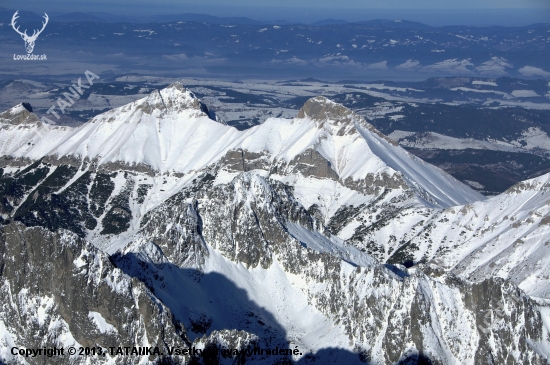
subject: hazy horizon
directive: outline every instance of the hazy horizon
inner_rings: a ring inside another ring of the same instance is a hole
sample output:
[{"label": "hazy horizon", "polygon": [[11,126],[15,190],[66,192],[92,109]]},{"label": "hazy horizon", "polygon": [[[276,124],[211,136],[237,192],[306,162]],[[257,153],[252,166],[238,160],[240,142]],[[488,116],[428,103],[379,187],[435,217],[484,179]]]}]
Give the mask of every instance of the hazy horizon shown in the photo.
[{"label": "hazy horizon", "polygon": [[375,19],[406,20],[419,22],[433,26],[460,25],[485,26],[523,26],[538,23],[550,23],[550,6],[530,7],[526,6],[514,8],[505,7],[483,8],[452,8],[442,6],[438,8],[411,7],[375,8],[360,7],[356,8],[345,7],[333,8],[322,6],[281,6],[273,7],[269,6],[219,5],[172,4],[165,1],[156,6],[136,3],[129,8],[125,1],[120,1],[113,3],[94,4],[77,2],[67,3],[63,1],[55,1],[46,3],[37,3],[33,1],[28,1],[23,4],[12,1],[7,1],[2,6],[8,9],[29,11],[39,14],[45,12],[49,14],[64,14],[76,12],[89,13],[106,13],[123,16],[144,16],[192,13],[223,17],[245,17],[260,21],[283,21],[308,24],[327,19],[335,19],[350,22],[365,21]]}]

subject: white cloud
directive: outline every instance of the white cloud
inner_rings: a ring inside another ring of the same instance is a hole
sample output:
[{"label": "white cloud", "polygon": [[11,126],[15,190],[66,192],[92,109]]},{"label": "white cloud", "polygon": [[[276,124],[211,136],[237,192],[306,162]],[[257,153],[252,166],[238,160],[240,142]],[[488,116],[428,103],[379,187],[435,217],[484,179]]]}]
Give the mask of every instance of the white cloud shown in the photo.
[{"label": "white cloud", "polygon": [[326,55],[323,57],[319,59],[319,61],[324,62],[340,61],[349,62],[350,60],[351,59],[347,56],[339,53],[335,55]]},{"label": "white cloud", "polygon": [[365,67],[368,69],[385,70],[387,69],[387,61],[382,61],[382,62],[371,64]]},{"label": "white cloud", "polygon": [[174,55],[163,55],[162,57],[169,60],[175,60],[173,61],[182,60],[186,60],[189,58],[184,54],[178,54]]},{"label": "white cloud", "polygon": [[420,62],[418,61],[409,59],[405,63],[399,64],[401,65],[396,66],[396,69],[405,70],[410,70],[418,68],[420,66]]},{"label": "white cloud", "polygon": [[481,74],[496,75],[502,75],[507,74],[506,68],[512,68],[513,66],[508,63],[506,59],[499,57],[492,57],[491,60],[485,62],[476,68]]},{"label": "white cloud", "polygon": [[297,65],[301,66],[302,65],[307,65],[308,63],[308,61],[303,60],[293,56],[294,57],[283,60],[277,59],[273,59],[269,62],[272,63],[283,63]]},{"label": "white cloud", "polygon": [[294,56],[294,57],[288,59],[284,62],[291,64],[300,65],[307,65],[308,63],[307,61],[300,59]]},{"label": "white cloud", "polygon": [[513,90],[511,94],[515,97],[537,97],[539,96],[535,91],[531,90]]},{"label": "white cloud", "polygon": [[467,67],[474,67],[474,64],[470,62],[470,59],[459,60],[457,59],[449,59],[444,61],[440,62],[424,67],[424,69],[434,71],[454,73],[472,73],[472,70]]},{"label": "white cloud", "polygon": [[547,77],[545,76],[550,76],[550,72],[547,72],[540,68],[535,67],[531,66],[527,66],[523,67],[518,70],[522,75],[527,76],[542,76]]}]

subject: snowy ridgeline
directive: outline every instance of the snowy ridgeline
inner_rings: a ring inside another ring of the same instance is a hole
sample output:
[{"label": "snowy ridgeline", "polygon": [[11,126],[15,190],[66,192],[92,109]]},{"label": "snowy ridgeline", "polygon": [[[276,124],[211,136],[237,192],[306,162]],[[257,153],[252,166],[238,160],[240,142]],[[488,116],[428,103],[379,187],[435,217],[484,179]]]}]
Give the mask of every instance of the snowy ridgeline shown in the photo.
[{"label": "snowy ridgeline", "polygon": [[[244,348],[248,346],[298,348],[304,351],[291,359],[299,363],[391,363],[426,360],[446,364],[485,364],[490,356],[496,363],[541,364],[549,353],[548,282],[547,207],[548,175],[522,183],[501,195],[488,200],[444,172],[411,155],[348,108],[321,97],[308,100],[295,119],[274,118],[244,132],[212,120],[207,108],[178,83],[142,99],[98,116],[79,128],[47,126],[25,109],[15,108],[1,115],[0,147],[3,157],[2,239],[10,255],[3,255],[2,298],[25,298],[19,301],[1,300],[2,344],[23,346],[35,331],[58,328],[35,346],[83,344],[89,340],[106,347],[129,340],[133,345]],[[44,255],[24,256],[29,245],[64,258],[42,267]],[[35,313],[42,313],[38,321],[10,321],[13,313]],[[16,267],[34,267],[33,275],[19,282]],[[64,288],[87,288],[60,302]],[[2,361],[15,362],[20,360],[2,351]],[[156,310],[135,313],[143,304]],[[254,363],[278,360],[259,356]],[[40,282],[41,292],[34,290],[33,280]],[[62,278],[65,286],[50,285]]]}]

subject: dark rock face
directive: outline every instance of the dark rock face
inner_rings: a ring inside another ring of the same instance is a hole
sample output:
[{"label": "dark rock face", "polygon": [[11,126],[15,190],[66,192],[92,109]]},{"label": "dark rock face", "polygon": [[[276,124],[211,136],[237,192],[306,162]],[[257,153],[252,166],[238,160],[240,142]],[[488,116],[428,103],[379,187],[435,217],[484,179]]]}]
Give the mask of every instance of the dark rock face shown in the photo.
[{"label": "dark rock face", "polygon": [[[384,173],[380,174],[368,174],[364,179],[355,180],[349,177],[342,181],[342,185],[354,190],[358,191],[366,195],[377,195],[379,196],[384,195],[385,191],[401,189],[406,191],[410,190],[404,180],[399,175],[395,176],[390,176],[387,174]],[[405,195],[410,195],[406,198],[411,198],[410,194],[408,191]]]},{"label": "dark rock face", "polygon": [[0,124],[21,125],[38,125],[41,123],[39,119],[32,111],[32,107],[27,103],[23,103],[18,106],[0,114]]},{"label": "dark rock face", "polygon": [[[241,174],[234,180],[234,184],[218,186],[214,188],[206,187],[194,192],[184,191],[170,199],[164,204],[151,212],[143,219],[141,233],[161,248],[164,254],[172,262],[181,265],[191,259],[203,261],[206,253],[206,242],[210,242],[213,247],[221,251],[225,256],[250,268],[260,266],[266,268],[271,264],[272,250],[283,250],[279,246],[297,241],[286,231],[285,224],[289,222],[297,223],[313,229],[321,224],[310,217],[305,209],[293,197],[288,187],[277,181],[267,181],[255,175]],[[185,197],[192,195],[192,202],[186,202]],[[248,198],[254,201],[249,203]]]},{"label": "dark rock face", "polygon": [[77,168],[81,166],[82,162],[81,158],[77,156],[68,155],[64,156],[60,156],[56,154],[57,155],[53,155],[45,156],[42,160],[44,163],[54,165],[52,166],[57,166],[66,165]]},{"label": "dark rock face", "polygon": [[[522,337],[536,339],[544,341],[541,323],[541,314],[537,311],[535,303],[518,288],[509,281],[498,278],[493,278],[473,285],[465,293],[465,306],[476,314],[476,327],[486,329],[490,326],[490,331],[480,331],[479,346],[475,354],[475,363],[482,363],[488,359],[493,359],[494,363],[505,363],[515,356],[512,354],[521,354],[517,363],[540,362],[544,364],[544,360],[529,355],[531,347],[526,341],[509,341],[520,333]],[[508,346],[495,351],[490,341],[495,338],[508,342]],[[512,308],[509,314],[504,308]]]},{"label": "dark rock face", "polygon": [[[37,314],[38,306],[16,324],[8,326],[13,333],[43,333],[44,339],[32,344],[38,346],[58,344],[60,333],[70,333],[79,344],[135,343],[136,336],[153,336],[155,343],[168,336],[164,341],[189,346],[200,344],[211,349],[213,361],[221,361],[221,349],[229,343],[238,343],[235,348],[280,346],[284,342],[276,320],[263,313],[258,317],[265,329],[260,334],[254,327],[235,329],[221,327],[222,319],[208,308],[200,312],[182,311],[183,302],[174,302],[169,293],[179,292],[177,278],[186,277],[197,292],[210,293],[207,285],[220,280],[208,278],[201,271],[215,248],[227,260],[250,269],[268,269],[277,261],[286,272],[300,278],[306,284],[302,289],[311,306],[342,328],[364,359],[388,363],[408,360],[416,363],[424,358],[435,364],[446,364],[449,358],[464,359],[473,364],[496,364],[505,363],[544,364],[528,343],[545,341],[541,316],[536,304],[509,282],[496,279],[473,284],[430,267],[408,273],[374,264],[354,267],[336,255],[311,249],[292,234],[292,227],[298,226],[330,239],[331,234],[320,221],[314,208],[306,209],[294,197],[292,187],[247,171],[238,175],[230,183],[213,185],[215,176],[206,171],[190,185],[142,217],[139,231],[126,248],[111,258],[131,279],[113,266],[107,257],[68,231],[50,232],[38,227],[28,228],[17,222],[2,226],[2,259],[0,265],[3,281],[4,298],[16,297],[22,290],[30,296],[45,301],[49,320],[62,323],[56,333],[46,333],[44,325],[28,319]],[[37,205],[41,197],[54,194],[46,189],[73,181],[56,199],[67,198],[75,212],[66,214],[85,228],[87,218],[95,220],[125,206],[130,199],[139,199],[139,186],[132,185],[130,175],[126,177],[127,183],[114,194],[114,175],[107,175],[86,171],[76,180],[71,166],[49,166],[38,163],[32,168],[21,171],[17,178],[38,181],[37,196],[29,195],[26,211],[41,212],[47,204]],[[374,201],[371,206],[349,207],[334,215],[328,227],[334,233],[363,211],[379,212],[378,222],[389,222],[402,212]],[[89,312],[97,313],[116,330],[100,332]],[[2,300],[4,318],[9,318],[22,309]],[[43,216],[49,217],[35,225],[63,221],[46,216],[47,208]],[[232,313],[234,324],[248,315],[242,313]],[[190,328],[196,337],[193,341],[186,336],[184,328]],[[266,363],[270,358],[257,358],[250,363]],[[40,169],[47,169],[49,177],[40,176]],[[360,241],[369,235],[367,227],[364,236],[352,238]],[[64,227],[79,233],[79,229],[68,224]],[[128,197],[127,190],[136,191],[136,197]],[[355,353],[349,364],[359,360]],[[140,301],[139,310],[131,305]],[[90,207],[82,200],[87,195]],[[59,208],[53,209],[60,218]],[[26,341],[26,334],[19,341]],[[63,227],[51,227],[52,231]]]},{"label": "dark rock face", "polygon": [[90,208],[92,213],[96,218],[102,215],[104,211],[106,202],[110,198],[113,191],[115,187],[115,185],[111,178],[115,175],[109,175],[98,173],[95,177],[91,185],[89,194],[90,200]]},{"label": "dark rock face", "polygon": [[55,167],[41,161],[37,162],[19,173],[12,175],[5,175],[0,178],[0,185],[3,192],[2,204],[1,208],[3,213],[30,226],[42,226],[52,230],[60,228],[67,228],[83,237],[85,228],[93,228],[96,224],[95,220],[88,210],[87,202],[85,198],[88,192],[87,185],[91,182],[89,173],[83,175],[77,179],[66,189],[62,193],[57,193],[77,173],[77,168],[67,165]]},{"label": "dark rock face", "polygon": [[[147,238],[159,248],[164,256],[170,259],[170,261],[180,267],[193,266],[193,264],[202,264],[208,255],[208,251],[202,235],[202,221],[197,212],[197,200],[189,203],[185,200],[183,194],[178,194],[167,201],[160,207],[144,217],[141,224],[141,230]],[[173,219],[167,220],[168,215]]]},{"label": "dark rock face", "polygon": [[337,181],[344,186],[366,195],[380,195],[386,190],[397,189],[410,190],[407,184],[399,175],[395,176],[390,176],[386,173],[378,174],[368,174],[364,179],[354,179],[351,177],[342,180],[331,164],[322,154],[315,150],[310,148],[295,157],[289,162],[270,159],[270,155],[252,152],[245,150],[233,150],[228,152],[222,159],[220,163],[220,167],[231,172],[243,172],[255,170],[255,169],[269,171],[270,174],[288,175],[289,174],[299,174],[305,177],[311,177],[321,179],[328,179]]},{"label": "dark rock face", "polygon": [[[85,174],[74,182],[70,187],[61,193],[54,194],[61,188],[75,175],[78,169],[67,165],[60,165],[40,183],[39,187],[35,189],[19,207],[13,216],[14,219],[22,222],[29,226],[44,226],[51,230],[55,230],[59,228],[64,228],[69,229],[82,236],[85,234],[82,226],[74,221],[80,221],[91,227],[96,225],[95,221],[91,215],[86,213],[87,205],[85,200],[83,200],[87,191],[87,185],[90,181],[90,176]],[[81,215],[81,208],[84,208],[83,212],[84,216]]]},{"label": "dark rock face", "polygon": [[3,174],[0,178],[0,197],[1,201],[0,208],[0,212],[4,214],[9,214],[13,212],[15,206],[18,206],[23,198],[41,181],[48,175],[50,169],[46,166],[41,166],[41,162],[37,161],[29,166],[19,173],[16,173],[11,176],[7,174]]},{"label": "dark rock face", "polygon": [[[171,312],[155,298],[145,286],[135,279],[128,277],[112,265],[108,257],[70,232],[51,233],[41,228],[27,228],[19,223],[13,223],[0,228],[0,307],[0,317],[16,347],[29,348],[83,346],[135,346],[140,343],[147,343],[165,350],[167,346],[188,347],[189,342],[180,324],[174,322]],[[25,358],[31,364],[86,363],[86,357],[63,358],[49,357]],[[140,357],[120,357],[113,359],[121,364],[134,364]],[[11,364],[21,363],[21,358],[1,359]],[[103,363],[109,359],[97,357],[97,363]],[[156,363],[159,359],[151,358],[151,363]],[[174,358],[170,362],[186,360]]]},{"label": "dark rock face", "polygon": [[23,157],[24,158],[4,155],[0,156],[0,167],[4,168],[9,166],[12,167],[26,167],[37,161],[35,161],[29,158]]},{"label": "dark rock face", "polygon": [[339,176],[333,169],[330,162],[323,157],[320,153],[312,149],[308,149],[308,150],[297,156],[289,163],[289,167],[292,166],[292,173],[298,173],[305,177],[314,177],[334,180],[338,180]]},{"label": "dark rock face", "polygon": [[335,103],[324,97],[318,96],[308,100],[300,110],[297,116],[299,118],[303,118],[308,117],[315,120],[322,121],[330,120],[334,121],[340,125],[351,123],[354,117],[353,112],[349,109],[340,104]]},{"label": "dark rock face", "polygon": [[233,183],[198,195],[199,209],[203,224],[203,235],[206,241],[220,243],[215,246],[228,258],[244,264],[248,267],[255,267],[259,265],[265,268],[271,264],[272,252],[282,250],[290,241],[296,241],[286,232],[285,223],[294,222],[302,224],[309,228],[313,228],[313,222],[303,207],[296,202],[289,190],[283,184],[273,181],[269,183],[255,175],[245,174],[240,174]]},{"label": "dark rock face", "polygon": [[131,179],[127,179],[125,185],[119,193],[119,194],[113,197],[111,201],[111,208],[105,215],[102,221],[103,229],[100,234],[119,234],[128,230],[132,217],[132,213],[129,205],[130,201],[130,197],[134,189],[135,181]]},{"label": "dark rock face", "polygon": [[[28,226],[41,226],[53,231],[61,228],[70,230],[82,237],[100,226],[100,234],[118,234],[126,231],[133,217],[130,204],[136,194],[136,200],[143,199],[146,192],[143,184],[138,188],[131,172],[118,171],[107,174],[99,171],[94,165],[88,165],[86,170],[84,165],[65,163],[51,164],[51,158],[36,161],[19,172],[0,175],[0,212],[4,219],[11,219],[22,222]],[[115,180],[119,174],[125,178],[125,185],[115,191]]]},{"label": "dark rock face", "polygon": [[222,163],[225,168],[229,171],[237,171],[241,172],[250,171],[256,169],[260,169],[269,170],[270,163],[268,155],[262,154],[239,149],[240,150],[232,150],[227,152],[226,156],[222,159]]}]

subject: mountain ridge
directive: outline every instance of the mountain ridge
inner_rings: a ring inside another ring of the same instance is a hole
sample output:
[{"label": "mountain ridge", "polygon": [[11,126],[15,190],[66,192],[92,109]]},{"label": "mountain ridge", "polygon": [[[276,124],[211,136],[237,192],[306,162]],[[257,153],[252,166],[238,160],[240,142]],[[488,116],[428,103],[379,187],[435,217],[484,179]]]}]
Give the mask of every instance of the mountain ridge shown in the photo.
[{"label": "mountain ridge", "polygon": [[[41,139],[34,141],[30,151],[9,149],[16,137],[13,133],[0,147],[3,154],[36,159],[49,155],[67,156],[72,155],[91,160],[98,159],[98,163],[112,163],[145,164],[161,172],[173,171],[183,173],[203,168],[217,161],[231,150],[243,149],[255,153],[267,151],[271,159],[291,161],[304,151],[311,147],[329,160],[331,165],[339,170],[338,175],[343,179],[350,178],[354,180],[365,178],[373,167],[376,173],[383,173],[384,163],[392,165],[387,173],[392,176],[397,171],[405,174],[408,183],[414,188],[417,184],[421,195],[434,205],[451,205],[482,199],[480,195],[440,170],[430,167],[397,146],[395,142],[384,136],[371,125],[348,109],[320,97],[311,99],[305,106],[308,111],[315,106],[330,105],[324,111],[330,113],[324,116],[316,115],[330,121],[329,126],[338,124],[346,118],[356,126],[349,126],[349,138],[354,139],[355,150],[344,149],[341,153],[356,154],[357,149],[364,149],[365,156],[373,155],[373,149],[378,149],[378,156],[384,156],[387,149],[398,151],[383,162],[376,156],[370,166],[359,170],[350,163],[351,155],[338,157],[331,151],[335,148],[344,148],[346,136],[340,135],[345,132],[330,128],[323,132],[323,122],[312,129],[308,124],[304,108],[287,127],[299,134],[293,135],[283,132],[289,122],[282,119],[276,119],[242,132],[220,124],[206,121],[209,117],[207,108],[180,84],[174,84],[160,92],[154,92],[148,97],[127,105],[99,115],[77,129],[51,129],[57,144]],[[432,183],[406,167],[407,163],[414,163],[417,169],[423,170],[437,183]],[[323,148],[325,137],[333,134],[334,141]],[[380,148],[380,141],[370,139],[375,134],[388,144]],[[203,155],[194,162],[191,157],[199,151]],[[190,162],[182,164],[180,157],[185,155]],[[458,188],[463,196],[451,193]],[[192,147],[188,147],[190,138],[193,139]],[[367,141],[368,147],[362,141],[363,137]],[[193,138],[196,133],[201,138]]]},{"label": "mountain ridge", "polygon": [[[0,147],[3,157],[0,173],[0,249],[8,248],[18,254],[0,256],[0,266],[25,256],[25,250],[46,253],[61,235],[76,248],[74,253],[64,250],[53,271],[67,273],[54,281],[50,265],[41,265],[40,254],[27,268],[44,279],[78,291],[78,280],[87,280],[95,267],[85,263],[108,261],[103,267],[107,280],[114,275],[148,294],[144,307],[156,302],[159,314],[133,313],[131,331],[141,331],[140,323],[156,326],[133,343],[160,344],[164,340],[155,328],[168,327],[168,342],[211,349],[258,347],[300,348],[303,354],[283,360],[292,363],[383,363],[499,364],[505,362],[542,365],[550,353],[550,313],[543,273],[549,261],[534,262],[546,252],[544,224],[533,245],[515,243],[510,236],[532,234],[549,213],[545,197],[550,174],[524,184],[488,201],[440,170],[409,154],[354,112],[321,96],[308,100],[295,119],[274,118],[243,132],[212,119],[195,96],[178,83],[140,100],[102,114],[78,128],[44,126],[42,122],[10,123],[19,116],[31,116],[21,104],[0,121]],[[106,308],[94,306],[87,298],[52,296],[50,312],[69,324],[48,338],[68,346],[70,337],[106,344],[70,324],[67,314],[72,309],[93,329],[99,325],[106,332],[118,327],[119,293],[105,293]],[[3,298],[21,296],[41,305],[41,294],[29,289],[33,281],[21,281],[13,269],[0,272],[5,297],[0,296],[1,315],[23,310],[21,305]],[[1,320],[0,342],[20,345],[39,330],[46,333],[49,322],[37,322],[32,332],[19,318],[15,321]],[[499,247],[483,238],[494,231],[507,246],[506,258],[525,257],[500,266]],[[493,257],[494,266],[468,258],[480,241]],[[141,359],[148,364],[207,360],[170,357]],[[534,197],[522,210],[509,204],[502,213],[498,205],[523,201],[525,193]],[[275,363],[281,359],[258,356],[249,363]],[[212,356],[222,363],[237,361],[214,352]],[[19,361],[8,354],[0,353],[0,361]],[[17,240],[33,231],[27,245]],[[87,255],[79,254],[80,247],[89,247]],[[543,248],[529,256],[528,248]]]}]

